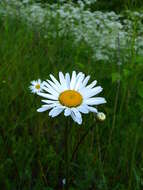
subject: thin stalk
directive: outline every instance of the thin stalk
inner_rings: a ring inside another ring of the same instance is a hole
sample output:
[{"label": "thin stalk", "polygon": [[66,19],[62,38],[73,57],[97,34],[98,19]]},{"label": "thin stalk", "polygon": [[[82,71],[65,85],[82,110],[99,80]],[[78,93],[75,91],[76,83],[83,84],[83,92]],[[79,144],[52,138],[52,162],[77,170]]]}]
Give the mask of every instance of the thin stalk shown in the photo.
[{"label": "thin stalk", "polygon": [[92,129],[93,127],[97,127],[92,125],[89,129],[86,130],[86,131],[81,137],[77,144],[76,143],[75,150],[74,148],[71,158],[70,162],[71,161],[72,162],[74,160],[75,156],[78,151],[80,146],[89,133]]},{"label": "thin stalk", "polygon": [[[108,143],[110,147],[112,136],[112,134],[115,127],[116,119],[116,115],[118,103],[119,98],[120,84],[120,78],[117,82],[117,87],[114,106],[113,114],[113,118],[112,125],[109,138],[109,143]],[[118,73],[121,74],[121,70],[120,65],[121,67],[120,51],[120,39],[118,34],[117,43],[117,51],[118,49],[117,54],[118,64],[117,62],[118,66]]]},{"label": "thin stalk", "polygon": [[130,190],[132,187],[132,182],[133,174],[133,170],[135,166],[134,167],[135,163],[135,156],[137,148],[138,141],[139,135],[138,136],[139,132],[138,134],[139,130],[138,129],[135,135],[135,140],[133,144],[134,144],[134,148],[132,152],[131,163],[131,165],[129,177],[128,190]]},{"label": "thin stalk", "polygon": [[128,89],[126,84],[123,94],[122,99],[120,105],[119,114],[121,117],[121,113],[123,109],[124,103],[126,99],[127,89]]},{"label": "thin stalk", "polygon": [[69,135],[69,129],[68,131],[70,123],[70,118],[67,126],[65,126],[65,177],[66,175],[65,179],[66,177],[65,190],[69,190],[69,145],[68,147],[69,143],[68,145]]},{"label": "thin stalk", "polygon": [[75,156],[78,151],[79,147],[82,143],[88,134],[90,130],[88,129],[83,135],[80,139],[75,148],[72,154],[71,161],[73,161]]},{"label": "thin stalk", "polygon": [[114,106],[113,115],[112,127],[110,133],[109,142],[109,146],[111,144],[112,134],[115,127],[116,119],[116,115],[118,103],[119,95],[120,86],[120,82],[118,81],[116,94]]},{"label": "thin stalk", "polygon": [[99,165],[102,177],[104,184],[104,186],[105,190],[107,190],[108,189],[105,176],[104,173],[103,163],[104,164],[102,161],[101,150],[100,142],[100,138],[99,131],[97,123],[95,129],[96,133],[96,137],[97,149],[99,160]]},{"label": "thin stalk", "polygon": [[39,164],[42,178],[45,184],[48,186],[47,178],[46,177],[44,172],[43,167],[40,160],[38,160],[38,164]]},{"label": "thin stalk", "polygon": [[40,144],[42,131],[42,124],[40,124],[40,121],[37,129],[36,132],[37,135],[36,136],[37,140],[36,141],[38,142],[37,147],[38,147],[37,150],[37,155],[38,153],[37,159],[41,174],[43,182],[48,186],[48,182],[45,174],[44,171],[40,158],[41,148]]}]

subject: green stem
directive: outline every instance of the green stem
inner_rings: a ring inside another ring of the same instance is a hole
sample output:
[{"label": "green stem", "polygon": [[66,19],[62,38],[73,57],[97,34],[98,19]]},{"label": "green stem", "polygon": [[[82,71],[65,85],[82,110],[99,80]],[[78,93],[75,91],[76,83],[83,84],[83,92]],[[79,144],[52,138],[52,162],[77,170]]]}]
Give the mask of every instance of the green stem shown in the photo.
[{"label": "green stem", "polygon": [[70,121],[70,119],[67,126],[65,126],[65,173],[66,179],[65,190],[69,190],[69,152],[68,141],[69,133],[68,135],[69,130],[68,132]]},{"label": "green stem", "polygon": [[86,137],[89,133],[89,131],[92,129],[88,129],[83,135],[80,139],[75,148],[72,154],[71,161],[72,162],[74,160],[75,156],[78,151],[79,147],[82,143]]},{"label": "green stem", "polygon": [[134,144],[134,148],[132,152],[131,161],[131,165],[129,177],[128,190],[130,190],[132,187],[132,182],[133,174],[133,170],[135,167],[134,163],[135,165],[135,156],[137,148],[138,141],[139,135],[138,137],[139,132],[138,129],[135,135],[135,140],[133,144]]},{"label": "green stem", "polygon": [[104,172],[104,165],[103,167],[104,163],[105,162],[102,162],[101,150],[100,141],[99,129],[97,128],[100,126],[96,125],[95,129],[96,133],[96,137],[97,149],[99,160],[99,164],[101,175],[102,175],[103,183],[105,190],[107,190],[108,189],[106,180]]},{"label": "green stem", "polygon": [[88,128],[90,129],[87,129],[85,133],[82,135],[80,139],[76,145],[74,150],[73,151],[71,158],[70,162],[71,161],[72,162],[74,160],[75,156],[76,155],[78,151],[80,146],[84,140],[88,135],[89,133],[93,128],[93,127],[96,127],[96,123],[95,122],[95,126],[93,125]]},{"label": "green stem", "polygon": [[120,85],[120,81],[118,81],[118,84],[116,94],[114,106],[113,116],[112,125],[109,138],[109,143],[108,141],[109,147],[111,145],[112,135],[113,131],[115,127],[116,119],[116,115],[118,103],[119,97]]},{"label": "green stem", "polygon": [[[108,143],[110,148],[112,138],[112,134],[115,127],[116,119],[116,115],[118,103],[119,97],[120,88],[120,84],[121,82],[119,77],[119,80],[117,82],[117,86],[115,100],[114,106],[113,117],[112,125],[109,138],[109,142]],[[121,59],[120,44],[120,37],[118,33],[117,42],[117,53],[118,67],[118,72],[120,76],[121,74],[121,62],[122,64]]]}]

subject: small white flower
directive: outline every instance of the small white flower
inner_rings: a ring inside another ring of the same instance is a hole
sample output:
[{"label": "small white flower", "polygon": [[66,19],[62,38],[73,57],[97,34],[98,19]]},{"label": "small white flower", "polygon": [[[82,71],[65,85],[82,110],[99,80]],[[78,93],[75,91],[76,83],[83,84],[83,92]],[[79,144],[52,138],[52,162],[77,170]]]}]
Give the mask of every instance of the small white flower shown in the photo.
[{"label": "small white flower", "polygon": [[32,93],[36,94],[42,92],[43,90],[42,89],[44,85],[43,86],[43,81],[42,83],[40,79],[37,80],[31,81],[31,85],[29,87]]},{"label": "small white flower", "polygon": [[97,115],[97,119],[101,121],[104,121],[106,119],[106,115],[102,112],[98,112]]},{"label": "small white flower", "polygon": [[44,112],[44,111],[50,110],[49,115],[49,116],[53,117],[58,116],[63,110],[65,116],[71,116],[73,120],[79,124],[83,123],[82,122],[82,117],[81,113],[86,114],[90,112],[93,112],[98,113],[97,108],[93,107],[95,106],[106,103],[106,102],[105,98],[101,97],[93,97],[95,96],[102,91],[102,90],[101,86],[96,86],[97,81],[95,79],[91,84],[87,85],[90,78],[90,76],[86,76],[82,73],[81,72],[76,74],[75,70],[74,72],[73,70],[71,78],[69,73],[66,73],[65,75],[61,72],[59,72],[59,82],[51,73],[50,76],[51,80],[44,81],[43,84],[44,86],[41,88],[45,91],[44,93],[38,92],[38,95],[47,98],[42,100],[45,104],[40,108],[36,111],[40,112]]}]

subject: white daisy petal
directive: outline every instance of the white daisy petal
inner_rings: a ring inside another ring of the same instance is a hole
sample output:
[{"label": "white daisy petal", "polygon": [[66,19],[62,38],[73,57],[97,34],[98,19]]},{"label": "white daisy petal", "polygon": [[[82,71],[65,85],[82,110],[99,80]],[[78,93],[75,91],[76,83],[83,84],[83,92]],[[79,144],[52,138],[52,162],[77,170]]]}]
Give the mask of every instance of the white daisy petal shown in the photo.
[{"label": "white daisy petal", "polygon": [[77,117],[77,115],[75,115],[75,114],[72,110],[71,115],[72,119],[80,125],[82,124],[82,117]]},{"label": "white daisy petal", "polygon": [[57,79],[51,74],[50,73],[50,77],[55,84],[56,85],[60,88],[61,88],[61,85]]},{"label": "white daisy petal", "polygon": [[76,84],[74,90],[78,91],[79,87],[80,89],[80,85],[81,85],[85,75],[83,74],[81,74],[78,79]]},{"label": "white daisy petal", "polygon": [[79,77],[80,77],[85,74],[81,73],[83,72],[79,72],[76,77],[76,83],[78,81]]},{"label": "white daisy petal", "polygon": [[64,89],[65,91],[67,88],[66,81],[64,76],[62,72],[59,72],[59,78],[60,82]]},{"label": "white daisy petal", "polygon": [[77,118],[77,122],[80,126],[82,123],[82,116],[81,118]]},{"label": "white daisy petal", "polygon": [[41,108],[37,109],[37,112],[43,112],[48,110],[52,108],[51,106],[47,106],[43,107],[43,105]]},{"label": "white daisy petal", "polygon": [[38,79],[38,83],[41,83],[41,79]]},{"label": "white daisy petal", "polygon": [[77,118],[81,118],[81,114],[78,110],[77,108],[71,108],[71,111],[75,114]]},{"label": "white daisy petal", "polygon": [[56,107],[52,109],[49,113],[49,116],[54,117],[58,116],[64,109],[64,107],[62,107],[58,106],[60,107]]},{"label": "white daisy petal", "polygon": [[83,94],[84,98],[89,98],[98,94],[104,89],[99,86],[97,87],[96,87],[92,89],[88,90],[89,89],[85,90],[85,92]]},{"label": "white daisy petal", "polygon": [[45,104],[41,106],[43,107],[49,107],[54,108],[52,107],[62,106],[60,104],[55,102],[56,103],[49,104]]},{"label": "white daisy petal", "polygon": [[45,93],[37,93],[38,95],[48,99],[54,100],[58,100],[58,98],[52,95]]},{"label": "white daisy petal", "polygon": [[89,74],[83,81],[80,89],[86,86],[90,78]]},{"label": "white daisy petal", "polygon": [[55,84],[55,83],[51,82],[53,81],[48,80],[47,81],[53,89],[60,93],[62,90],[63,92],[63,87],[61,87],[63,86],[59,87],[56,85]]},{"label": "white daisy petal", "polygon": [[[59,87],[56,88],[54,83],[52,83],[51,84],[51,85],[47,82],[45,80],[43,83],[43,87],[41,88],[47,87],[45,88],[49,88],[46,90],[48,90],[53,94],[59,94],[62,90],[62,88],[57,88]],[[54,88],[53,86],[50,86],[53,85],[54,84]]]},{"label": "white daisy petal", "polygon": [[73,90],[76,82],[76,72],[74,71],[73,70],[72,75],[70,85],[70,89]]},{"label": "white daisy petal", "polygon": [[85,114],[89,113],[88,106],[85,104],[80,105],[78,108],[77,106],[78,111]]},{"label": "white daisy petal", "polygon": [[70,77],[69,73],[66,73],[65,77],[67,88],[68,89],[70,89]]},{"label": "white daisy petal", "polygon": [[88,105],[97,105],[106,103],[106,102],[105,98],[99,97],[95,97],[97,98],[93,98],[85,99],[84,103]]},{"label": "white daisy petal", "polygon": [[79,93],[80,92],[83,94],[89,92],[89,94],[91,90],[95,88],[92,88],[96,85],[97,81],[94,81],[94,82],[87,86],[79,89]]},{"label": "white daisy petal", "polygon": [[59,92],[58,94],[55,90],[51,89],[48,88],[44,86],[43,89],[44,90],[54,96],[58,98],[59,94]]},{"label": "white daisy petal", "polygon": [[92,88],[97,84],[97,80],[94,80],[91,84],[86,86],[86,88]]},{"label": "white daisy petal", "polygon": [[59,103],[59,101],[51,100],[40,100],[43,102],[48,104]]},{"label": "white daisy petal", "polygon": [[37,84],[36,81],[31,81],[31,83],[32,85],[36,85]]},{"label": "white daisy petal", "polygon": [[91,112],[98,113],[98,110],[96,108],[89,106],[88,105],[88,110]]},{"label": "white daisy petal", "polygon": [[71,111],[71,116],[74,121],[77,122],[77,119],[74,113]]},{"label": "white daisy petal", "polygon": [[55,90],[48,82],[44,81],[43,84],[45,86],[50,89]]},{"label": "white daisy petal", "polygon": [[71,115],[71,109],[70,108],[66,108],[64,112],[64,115],[67,116]]}]

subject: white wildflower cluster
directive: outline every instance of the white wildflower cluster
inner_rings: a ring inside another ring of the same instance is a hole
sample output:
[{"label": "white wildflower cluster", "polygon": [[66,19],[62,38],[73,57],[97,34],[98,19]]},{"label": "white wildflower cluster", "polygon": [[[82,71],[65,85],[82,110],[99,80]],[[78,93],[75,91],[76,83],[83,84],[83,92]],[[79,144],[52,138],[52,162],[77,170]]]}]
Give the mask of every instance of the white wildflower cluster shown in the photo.
[{"label": "white wildflower cluster", "polygon": [[131,48],[135,48],[134,49],[138,55],[143,55],[143,40],[142,36],[143,32],[143,13],[133,12],[135,13],[127,12],[126,11],[125,15],[118,15],[114,12],[110,12],[104,13],[100,11],[90,12],[90,5],[96,1],[94,0],[78,0],[77,3],[68,2],[63,0],[59,1],[59,3],[50,4],[46,4],[44,7],[39,4],[33,3],[32,0],[23,0],[23,2],[16,0],[3,0],[0,4],[0,14],[3,15],[19,16],[22,19],[30,26],[34,26],[41,30],[45,33],[45,38],[52,37],[52,38],[59,37],[65,37],[68,35],[72,36],[74,46],[77,46],[81,43],[83,43],[89,47],[93,53],[94,60],[102,60],[109,61],[112,59],[116,58],[117,50],[117,38],[121,39],[120,40],[120,52],[124,54],[122,54],[123,61],[127,59],[130,55]]},{"label": "white wildflower cluster", "polygon": [[96,2],[96,0],[78,0],[77,3],[81,6],[90,5]]},{"label": "white wildflower cluster", "polygon": [[126,19],[123,21],[126,27],[126,28],[131,35],[132,33],[132,37],[134,38],[134,48],[139,55],[143,55],[143,37],[142,39],[143,31],[143,12],[139,12],[133,11],[135,12],[126,11],[126,15],[127,14],[129,19],[127,21]]}]

